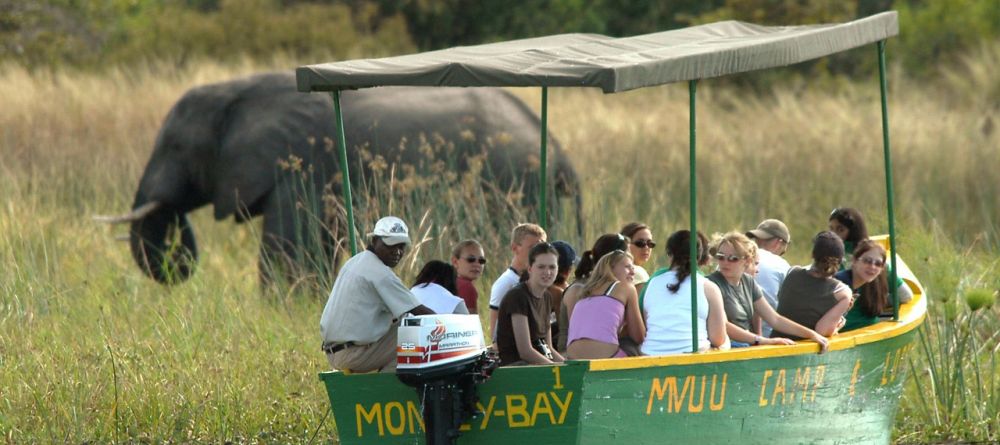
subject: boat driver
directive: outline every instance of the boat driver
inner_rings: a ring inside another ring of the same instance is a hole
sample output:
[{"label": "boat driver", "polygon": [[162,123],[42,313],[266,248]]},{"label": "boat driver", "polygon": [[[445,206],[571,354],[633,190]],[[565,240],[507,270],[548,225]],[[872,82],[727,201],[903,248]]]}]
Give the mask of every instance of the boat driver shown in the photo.
[{"label": "boat driver", "polygon": [[397,330],[400,318],[408,312],[418,316],[435,313],[420,303],[392,270],[400,261],[406,248],[410,243],[407,226],[400,218],[388,216],[377,221],[374,230],[367,235],[370,241],[367,249],[350,258],[341,269],[336,279],[321,317],[320,326],[323,339],[322,348],[333,369],[354,372],[394,372],[396,367]]}]

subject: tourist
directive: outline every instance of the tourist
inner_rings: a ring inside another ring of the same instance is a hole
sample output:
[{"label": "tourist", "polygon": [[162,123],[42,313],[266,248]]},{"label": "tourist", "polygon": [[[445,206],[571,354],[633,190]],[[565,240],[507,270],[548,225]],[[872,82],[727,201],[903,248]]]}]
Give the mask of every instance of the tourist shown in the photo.
[{"label": "tourist", "polygon": [[821,345],[820,353],[825,352],[828,341],[823,336],[808,328],[779,315],[764,298],[763,290],[747,272],[757,252],[757,246],[743,234],[738,232],[730,232],[718,238],[709,249],[718,263],[718,269],[707,277],[718,286],[722,294],[727,320],[727,334],[731,340],[733,347],[740,347],[760,345],[790,345],[795,343],[790,339],[778,336],[770,338],[761,335],[758,318],[784,332],[788,332],[800,338],[812,339]]},{"label": "tourist", "polygon": [[629,252],[632,256],[634,260],[635,276],[635,285],[645,284],[651,278],[645,267],[649,260],[656,244],[653,240],[652,234],[649,228],[645,224],[638,222],[631,222],[621,228],[620,233],[629,239]]},{"label": "tourist", "polygon": [[[852,294],[849,287],[832,276],[838,271],[844,252],[844,242],[831,231],[821,232],[814,238],[812,252],[813,264],[808,268],[792,267],[785,279],[778,293],[778,313],[783,316],[799,324],[810,328],[822,335],[828,337],[836,334],[845,324],[844,316],[850,307]],[[774,326],[771,336],[798,339],[798,336],[780,331],[780,327]]]},{"label": "tourist", "polygon": [[451,263],[457,274],[456,284],[457,290],[457,295],[463,299],[469,313],[478,314],[478,301],[479,295],[474,282],[481,276],[487,261],[482,246],[478,241],[471,239],[460,241],[452,250]]},{"label": "tourist", "polygon": [[641,344],[645,337],[645,328],[641,313],[638,307],[638,295],[632,283],[635,275],[631,255],[623,251],[617,250],[603,256],[598,262],[590,277],[580,291],[581,296],[569,311],[569,325],[566,354],[567,359],[592,359],[618,357],[624,357],[629,354],[619,346],[619,333],[624,331],[635,344]]},{"label": "tourist", "polygon": [[[580,295],[580,291],[600,258],[614,250],[627,250],[627,240],[623,235],[616,233],[609,233],[601,236],[596,240],[591,249],[584,252],[574,272],[575,280],[565,291],[558,312],[558,325],[563,326],[569,326],[568,310],[576,302]],[[565,352],[568,330],[562,330],[558,333],[557,342],[557,349]]]},{"label": "tourist", "polygon": [[[681,230],[668,237],[666,249],[670,258],[670,267],[653,275],[645,287],[640,303],[647,331],[640,350],[646,355],[665,355],[692,351],[692,299],[691,295],[692,273],[700,274],[697,270],[691,271],[690,244],[690,231]],[[697,350],[702,351],[711,348],[728,349],[730,345],[726,332],[726,316],[721,293],[717,285],[701,276],[697,281],[697,299],[696,326]],[[699,267],[708,263],[707,240],[698,232],[696,257]]]},{"label": "tourist", "polygon": [[[782,221],[775,219],[768,219],[763,221],[754,229],[746,232],[746,236],[756,243],[758,259],[757,272],[754,278],[763,290],[765,299],[773,309],[777,309],[777,294],[781,284],[791,266],[783,257],[791,241],[790,233],[787,227]],[[771,326],[764,321],[761,326],[761,336],[770,337]]]},{"label": "tourist", "polygon": [[469,310],[462,299],[455,295],[457,289],[455,269],[450,264],[437,260],[428,261],[418,274],[411,291],[423,304],[438,314],[469,314]]},{"label": "tourist", "polygon": [[551,296],[547,289],[554,282],[558,268],[558,253],[550,244],[542,242],[531,248],[528,255],[528,265],[521,282],[513,287],[503,298],[498,313],[496,343],[502,366],[530,364],[547,364],[564,361],[563,357],[553,347],[549,319],[551,308]]},{"label": "tourist", "polygon": [[[871,240],[863,240],[855,247],[851,268],[836,273],[835,278],[852,288],[854,303],[845,316],[846,321],[841,332],[862,328],[877,323],[879,315],[891,306],[889,300],[887,253],[883,246]],[[897,286],[897,295],[901,304],[908,302],[912,299],[912,290],[899,278]]]},{"label": "tourist", "polygon": [[546,233],[539,225],[528,223],[521,223],[512,230],[510,247],[513,255],[510,265],[497,279],[492,285],[489,304],[490,308],[490,327],[494,329],[495,333],[498,311],[504,297],[511,288],[518,284],[521,275],[528,267],[528,255],[532,247],[541,242],[546,241]]},{"label": "tourist", "polygon": [[[851,208],[837,208],[832,211],[828,219],[829,225],[829,230],[837,235],[844,242],[845,256],[851,256],[857,244],[863,240],[869,237],[867,229],[863,215],[857,209]],[[842,262],[839,270],[843,270],[847,268],[847,262]]]},{"label": "tourist", "polygon": [[548,288],[552,296],[552,304],[553,312],[550,318],[553,338],[557,339],[560,332],[566,329],[566,325],[559,326],[558,318],[563,296],[569,284],[568,279],[578,259],[575,250],[568,242],[558,240],[551,243],[557,251],[559,255],[557,276],[555,282]]}]

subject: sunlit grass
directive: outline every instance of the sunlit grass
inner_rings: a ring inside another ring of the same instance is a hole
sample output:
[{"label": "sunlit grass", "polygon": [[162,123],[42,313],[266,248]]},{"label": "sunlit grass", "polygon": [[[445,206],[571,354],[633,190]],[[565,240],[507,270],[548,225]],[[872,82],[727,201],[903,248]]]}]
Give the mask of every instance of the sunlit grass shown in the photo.
[{"label": "sunlit grass", "polygon": [[[174,101],[193,85],[235,77],[266,68],[249,62],[233,67],[203,64],[113,70],[101,76],[76,72],[30,73],[15,67],[0,68],[0,242],[0,431],[13,442],[223,441],[306,442],[321,427],[317,441],[335,441],[333,420],[321,422],[329,405],[315,374],[328,366],[319,348],[318,320],[327,291],[262,299],[257,272],[259,225],[214,221],[207,207],[192,215],[201,248],[201,260],[192,280],[167,289],[144,277],[132,262],[126,244],[113,239],[124,231],[96,225],[89,216],[127,210],[160,123]],[[989,90],[996,59],[970,77],[953,76],[935,85],[916,85],[894,75],[890,107],[901,252],[927,287],[933,313],[923,334],[928,345],[913,362],[915,374],[902,405],[897,435],[906,440],[996,440],[997,376],[998,305],[972,313],[960,298],[968,289],[999,289],[997,262],[1000,170],[995,169],[1000,132],[985,130],[988,119],[1000,126],[994,101],[953,97]],[[806,263],[809,237],[824,227],[831,208],[850,205],[866,211],[872,233],[886,232],[878,89],[873,76],[834,90],[798,84],[760,98],[702,81],[699,87],[698,163],[699,223],[706,232],[745,229],[768,217],[782,218],[792,227],[792,262]],[[584,188],[585,237],[579,240],[570,224],[554,227],[550,238],[567,238],[578,246],[633,219],[648,222],[659,241],[687,224],[687,89],[682,84],[616,95],[560,88],[550,92],[550,127],[575,163]],[[358,230],[363,233],[379,215],[395,212],[406,219],[418,241],[398,270],[408,283],[425,260],[446,257],[454,241],[471,236],[483,242],[490,262],[479,285],[484,307],[490,279],[500,274],[509,260],[508,231],[517,222],[533,219],[508,196],[478,187],[474,172],[454,172],[459,184],[409,180],[388,169],[368,183],[373,191],[358,207]],[[928,385],[932,374],[947,375],[967,391],[958,406]],[[948,338],[974,338],[961,357],[945,346]],[[516,90],[533,108],[538,109],[538,91]],[[932,351],[951,354],[954,362],[935,361]],[[665,259],[661,249],[652,260],[661,265]]]}]

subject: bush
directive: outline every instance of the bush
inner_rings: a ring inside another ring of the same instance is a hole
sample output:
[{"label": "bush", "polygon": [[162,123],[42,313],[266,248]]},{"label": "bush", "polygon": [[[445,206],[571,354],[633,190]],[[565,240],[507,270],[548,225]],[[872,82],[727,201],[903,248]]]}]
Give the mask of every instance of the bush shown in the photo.
[{"label": "bush", "polygon": [[899,0],[894,6],[900,13],[900,35],[898,44],[901,50],[903,64],[910,73],[924,75],[936,74],[936,68],[950,65],[956,62],[963,52],[978,49],[981,43],[1000,38],[1000,2],[992,0]]},{"label": "bush", "polygon": [[217,61],[233,61],[248,57],[266,61],[280,55],[309,63],[335,59],[367,57],[414,51],[404,20],[398,15],[381,15],[371,12],[373,6],[365,2],[354,2],[354,9],[344,4],[297,3],[286,6],[279,0],[162,1],[110,2],[73,2],[66,0],[46,0],[41,2],[0,8],[0,49],[0,61],[15,61],[30,67],[70,65],[88,67],[142,63],[159,59],[181,62],[205,58]]}]

